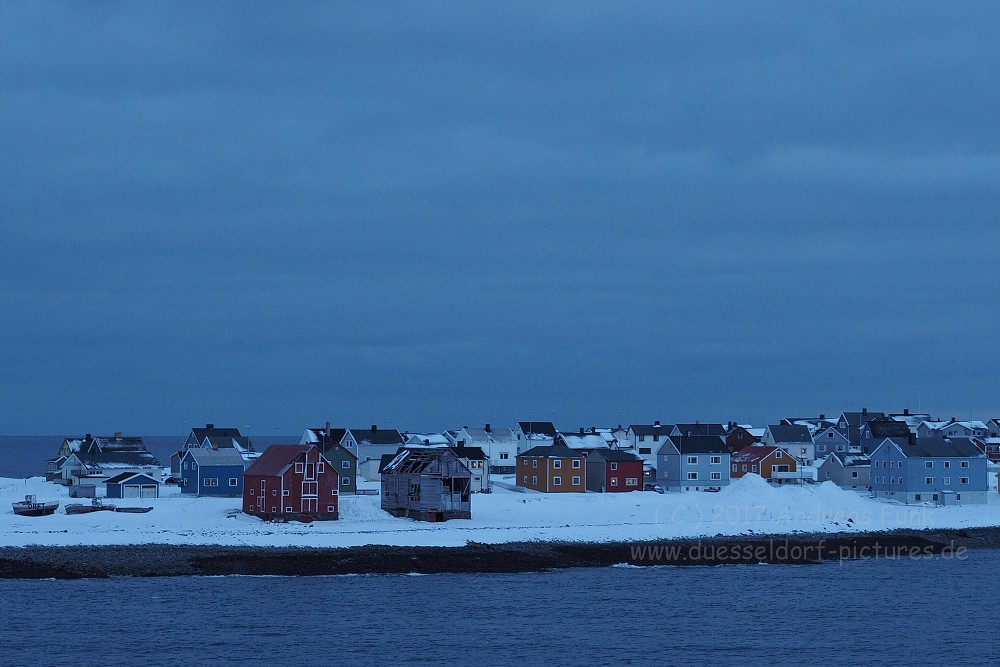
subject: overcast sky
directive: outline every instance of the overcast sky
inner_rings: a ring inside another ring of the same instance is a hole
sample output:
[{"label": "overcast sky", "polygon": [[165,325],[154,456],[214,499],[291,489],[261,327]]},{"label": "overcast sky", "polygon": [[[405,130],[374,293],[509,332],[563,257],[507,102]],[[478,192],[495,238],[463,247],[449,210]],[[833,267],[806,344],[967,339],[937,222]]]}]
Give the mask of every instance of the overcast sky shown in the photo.
[{"label": "overcast sky", "polygon": [[581,426],[702,420],[754,422],[862,408],[928,410],[941,417],[1000,417],[998,328],[1000,172],[1000,6],[995,3],[696,3],[121,3],[2,2],[0,12],[0,433],[178,433],[206,421],[298,437],[304,427],[321,424],[427,430],[545,418],[567,431]]}]

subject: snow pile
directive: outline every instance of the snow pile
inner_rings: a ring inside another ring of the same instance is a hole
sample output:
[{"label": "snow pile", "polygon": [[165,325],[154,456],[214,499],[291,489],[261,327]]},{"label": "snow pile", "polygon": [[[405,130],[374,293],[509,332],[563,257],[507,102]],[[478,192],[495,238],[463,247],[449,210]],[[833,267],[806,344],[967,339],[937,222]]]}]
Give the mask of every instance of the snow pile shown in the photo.
[{"label": "snow pile", "polygon": [[177,487],[163,487],[161,499],[114,500],[116,504],[152,505],[155,509],[146,515],[105,512],[66,516],[62,507],[51,517],[19,517],[12,513],[10,504],[34,493],[40,501],[87,502],[68,498],[66,488],[37,478],[24,480],[0,479],[0,546],[153,543],[337,547],[372,544],[446,546],[460,546],[469,541],[492,543],[532,540],[590,541],[624,541],[724,535],[891,530],[897,528],[954,528],[1000,525],[1000,494],[991,491],[988,505],[957,507],[893,504],[844,490],[830,483],[773,487],[756,475],[747,475],[717,493],[678,493],[560,494],[520,493],[495,487],[494,493],[473,495],[473,519],[431,523],[395,518],[380,509],[378,496],[346,496],[341,499],[341,520],[330,522],[272,524],[241,513],[239,498],[193,498],[179,495]]}]

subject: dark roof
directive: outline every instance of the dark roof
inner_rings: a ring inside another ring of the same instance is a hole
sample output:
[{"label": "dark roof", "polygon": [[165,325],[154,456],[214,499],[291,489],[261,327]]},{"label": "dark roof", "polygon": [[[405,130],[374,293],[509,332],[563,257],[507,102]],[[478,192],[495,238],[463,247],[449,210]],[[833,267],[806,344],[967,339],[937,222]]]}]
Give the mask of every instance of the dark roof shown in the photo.
[{"label": "dark roof", "polygon": [[[331,426],[329,436],[325,439],[329,442],[334,442],[339,443],[344,437],[346,435],[347,429],[343,428],[332,428]],[[312,432],[317,437],[319,442],[323,443],[326,432],[326,427],[319,427],[317,428],[309,428],[308,430]]]},{"label": "dark roof", "polygon": [[521,431],[526,434],[536,434],[554,438],[557,432],[554,426],[551,422],[543,421],[526,421],[522,422],[518,422]]},{"label": "dark roof", "polygon": [[373,430],[370,428],[349,429],[354,440],[359,444],[366,442],[375,445],[400,445],[405,444],[405,440],[398,430],[394,429],[379,429]]},{"label": "dark roof", "polygon": [[908,438],[910,434],[910,430],[905,422],[887,418],[869,420],[867,423],[873,438],[880,438],[890,437],[894,438]]},{"label": "dark roof", "polygon": [[141,437],[127,436],[100,436],[93,437],[85,447],[90,451],[107,452],[145,452],[147,449]]},{"label": "dark roof", "polygon": [[631,452],[623,450],[603,449],[596,449],[591,452],[591,456],[597,456],[612,462],[629,462],[642,461],[642,458]]},{"label": "dark roof", "polygon": [[314,446],[307,444],[276,444],[267,447],[258,459],[251,464],[249,468],[245,471],[245,475],[251,475],[270,476],[281,475],[284,470],[300,456]]},{"label": "dark roof", "polygon": [[395,459],[399,452],[403,450],[405,448],[401,448],[398,452],[393,454],[382,454],[380,458],[380,462],[378,472],[380,475],[384,470],[387,465]]},{"label": "dark roof", "polygon": [[141,477],[155,484],[159,484],[158,481],[144,474],[136,472],[129,472],[125,473],[122,473],[106,480],[104,484],[117,484],[137,477]]},{"label": "dark roof", "polygon": [[774,442],[804,442],[811,443],[812,439],[809,429],[803,425],[776,424],[767,426],[770,432]]},{"label": "dark roof", "polygon": [[242,456],[235,448],[229,447],[217,449],[194,448],[185,451],[183,456],[192,458],[197,462],[199,466],[227,466],[246,465]]},{"label": "dark roof", "polygon": [[678,433],[683,436],[726,436],[726,428],[723,424],[701,423],[697,422],[689,424],[676,424],[675,428]]},{"label": "dark roof", "polygon": [[115,451],[109,452],[76,453],[78,457],[85,465],[98,467],[105,466],[122,465],[140,467],[161,467],[160,463],[154,455],[147,451]]},{"label": "dark roof", "polygon": [[668,435],[674,429],[674,424],[661,424],[660,425],[636,424],[630,425],[629,428],[635,435],[643,435],[641,436],[664,434]]},{"label": "dark roof", "polygon": [[580,451],[571,449],[563,445],[557,445],[542,445],[534,447],[516,456],[521,457],[556,458],[584,458],[584,456]]},{"label": "dark roof", "polygon": [[199,443],[203,442],[206,437],[214,437],[237,438],[242,436],[238,428],[232,427],[214,427],[214,424],[211,428],[205,427],[195,427],[191,429]]},{"label": "dark roof", "polygon": [[453,446],[447,448],[455,453],[457,457],[461,459],[478,460],[487,460],[487,456],[481,447],[465,447]]},{"label": "dark roof", "polygon": [[841,416],[847,421],[849,426],[857,428],[861,426],[865,422],[875,419],[883,419],[887,416],[882,412],[875,412],[871,411],[865,412],[852,412],[844,411]]},{"label": "dark roof", "polygon": [[842,466],[846,467],[871,466],[870,458],[865,455],[834,452],[832,455],[833,459],[840,463]]},{"label": "dark roof", "polygon": [[209,436],[202,440],[202,445],[206,440],[212,449],[228,448],[235,449],[235,445],[239,445],[239,447],[248,451],[254,451],[253,446],[249,438],[245,436],[224,436],[215,435]]},{"label": "dark roof", "polygon": [[905,456],[910,457],[948,458],[963,457],[977,457],[984,456],[983,452],[968,438],[946,438],[931,437],[927,438],[914,438],[912,442],[902,443],[896,443]]},{"label": "dark roof", "polygon": [[726,454],[731,453],[723,437],[716,435],[695,435],[689,436],[683,435],[681,436],[673,436],[669,439],[681,454],[711,453]]}]

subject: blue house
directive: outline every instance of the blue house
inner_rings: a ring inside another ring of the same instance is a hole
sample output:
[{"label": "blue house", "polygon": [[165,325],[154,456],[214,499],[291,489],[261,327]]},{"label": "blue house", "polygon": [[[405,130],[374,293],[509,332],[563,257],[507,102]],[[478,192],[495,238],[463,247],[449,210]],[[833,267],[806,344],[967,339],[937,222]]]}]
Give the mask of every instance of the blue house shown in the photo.
[{"label": "blue house", "polygon": [[987,456],[968,438],[911,438],[907,441],[886,437],[871,453],[871,486],[875,496],[905,503],[932,502],[949,505],[986,504],[988,487]]},{"label": "blue house", "polygon": [[246,464],[239,451],[233,448],[207,449],[193,448],[185,451],[181,459],[180,482],[181,493],[200,496],[224,496],[243,497],[243,476]]},{"label": "blue house", "polygon": [[105,481],[107,498],[158,498],[160,481],[143,473],[131,472],[126,472],[110,478]]},{"label": "blue house", "polygon": [[668,437],[657,453],[657,481],[669,491],[695,491],[718,490],[730,483],[730,452],[723,437],[718,435],[673,435]]}]

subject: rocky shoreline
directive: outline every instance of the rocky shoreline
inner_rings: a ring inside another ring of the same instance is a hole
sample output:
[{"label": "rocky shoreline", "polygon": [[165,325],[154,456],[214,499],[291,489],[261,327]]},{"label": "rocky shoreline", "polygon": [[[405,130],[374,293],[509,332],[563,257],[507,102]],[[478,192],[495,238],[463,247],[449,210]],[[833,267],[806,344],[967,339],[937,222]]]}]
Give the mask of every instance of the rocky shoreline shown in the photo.
[{"label": "rocky shoreline", "polygon": [[303,576],[359,574],[514,573],[585,567],[674,565],[773,564],[809,564],[865,558],[901,558],[946,555],[960,557],[971,548],[1000,548],[1000,527],[953,530],[900,531],[852,534],[803,534],[763,536],[736,536],[645,542],[593,543],[530,542],[495,544],[469,543],[463,547],[400,547],[376,545],[342,548],[236,547],[199,545],[147,545],[0,548],[0,578],[38,579],[43,578],[70,579],[116,577],[255,575]]}]

